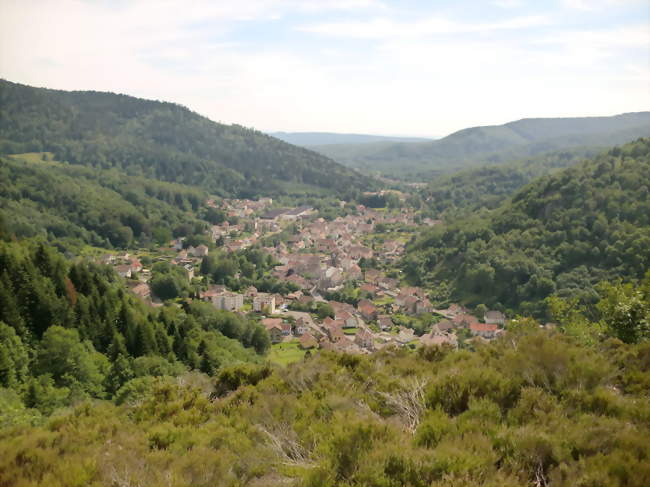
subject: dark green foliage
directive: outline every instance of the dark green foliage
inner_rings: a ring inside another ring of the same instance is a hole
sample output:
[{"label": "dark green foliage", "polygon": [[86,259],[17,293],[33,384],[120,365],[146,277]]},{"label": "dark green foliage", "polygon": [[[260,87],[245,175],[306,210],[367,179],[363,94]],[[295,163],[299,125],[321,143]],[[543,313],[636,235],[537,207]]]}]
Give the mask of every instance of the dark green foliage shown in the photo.
[{"label": "dark green foliage", "polygon": [[[123,282],[110,268],[82,261],[69,263],[58,253],[44,244],[30,242],[10,243],[0,242],[0,271],[3,306],[0,310],[0,387],[10,387],[22,394],[26,405],[48,413],[56,408],[85,397],[103,397],[116,394],[122,386],[134,378],[152,376],[176,376],[190,369],[201,369],[212,375],[230,364],[261,361],[258,354],[264,354],[270,346],[268,335],[261,325],[231,313],[218,311],[207,303],[197,303],[182,310],[175,307],[162,307],[159,312],[149,308],[125,290]],[[169,265],[157,265],[156,272],[168,270]]]},{"label": "dark green foliage", "polygon": [[547,153],[536,157],[514,162],[504,165],[487,166],[459,171],[449,175],[434,178],[422,192],[421,196],[427,201],[425,213],[435,218],[450,221],[469,214],[482,208],[495,209],[518,190],[538,177],[573,165],[584,158],[596,155],[598,151],[593,150],[577,150]]},{"label": "dark green foliage", "polygon": [[537,180],[515,194],[511,201],[505,203],[493,212],[462,219],[448,225],[434,227],[410,245],[402,267],[413,282],[436,288],[451,286],[451,299],[537,314],[544,313],[543,299],[554,294],[564,297],[576,297],[585,302],[595,302],[597,296],[594,286],[599,281],[620,277],[640,279],[650,266],[650,200],[647,195],[650,184],[650,138],[640,140],[610,151],[576,166]]},{"label": "dark green foliage", "polygon": [[115,168],[130,175],[200,187],[219,194],[249,196],[262,194],[321,193],[323,188],[338,194],[354,193],[373,185],[370,180],[314,152],[293,146],[254,130],[235,125],[225,125],[213,122],[179,105],[139,99],[128,96],[96,92],[68,92],[35,88],[0,80],[0,104],[3,108],[0,120],[0,154],[51,151],[57,161],[105,169]]},{"label": "dark green foliage", "polygon": [[114,169],[104,169],[67,165],[54,162],[33,161],[29,156],[0,158],[0,198],[2,214],[6,215],[7,231],[20,237],[42,235],[52,239],[73,239],[99,246],[129,247],[136,242],[147,244],[154,242],[166,245],[171,238],[170,228],[181,222],[189,223],[198,222],[192,212],[196,211],[206,198],[202,190],[176,184],[157,181],[138,176],[129,176]]},{"label": "dark green foliage", "polygon": [[218,284],[226,284],[231,290],[242,291],[253,285],[258,291],[285,294],[298,290],[297,286],[293,283],[281,281],[270,275],[270,271],[278,264],[270,255],[256,247],[253,247],[231,253],[223,252],[212,252],[201,261],[200,273],[210,277],[211,282]]}]

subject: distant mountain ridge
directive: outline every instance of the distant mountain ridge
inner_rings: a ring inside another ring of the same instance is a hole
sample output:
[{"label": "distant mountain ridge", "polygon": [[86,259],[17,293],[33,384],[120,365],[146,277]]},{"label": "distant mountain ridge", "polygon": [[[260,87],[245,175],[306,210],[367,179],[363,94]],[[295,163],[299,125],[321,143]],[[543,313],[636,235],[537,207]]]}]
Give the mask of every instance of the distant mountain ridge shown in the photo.
[{"label": "distant mountain ridge", "polygon": [[487,164],[497,164],[520,158],[534,156],[545,152],[582,147],[605,147],[628,142],[637,138],[650,135],[650,112],[635,112],[606,117],[546,118],[523,119],[496,126],[473,127],[461,130],[441,139],[429,142],[409,144],[400,143],[347,146],[320,146],[316,150],[344,164],[369,171],[383,172],[389,174],[434,174]]},{"label": "distant mountain ridge", "polygon": [[322,146],[342,144],[364,144],[382,142],[400,142],[404,143],[425,142],[435,140],[435,138],[388,136],[361,134],[337,133],[325,132],[271,132],[270,135],[291,144],[310,148],[313,146]]},{"label": "distant mountain ridge", "polygon": [[277,195],[298,192],[317,195],[327,193],[341,196],[367,189],[373,182],[366,177],[317,153],[291,145],[255,130],[235,125],[226,125],[214,122],[177,104],[140,99],[125,95],[88,91],[65,91],[36,88],[0,79],[0,154],[39,152],[53,152],[55,160],[105,169],[116,168],[129,174],[200,187],[212,193],[227,196]]}]

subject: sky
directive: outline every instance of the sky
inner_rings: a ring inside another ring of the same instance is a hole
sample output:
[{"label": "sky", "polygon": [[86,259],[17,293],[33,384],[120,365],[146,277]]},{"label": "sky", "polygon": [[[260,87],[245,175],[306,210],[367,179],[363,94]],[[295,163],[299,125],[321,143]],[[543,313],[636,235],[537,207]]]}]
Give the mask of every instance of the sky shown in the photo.
[{"label": "sky", "polygon": [[213,120],[271,131],[316,131],[423,136],[443,136],[469,126],[501,124],[522,118],[609,115],[650,109],[650,0],[476,0],[387,1],[382,0],[0,0],[0,78],[35,86],[59,89],[108,91],[179,103]]}]

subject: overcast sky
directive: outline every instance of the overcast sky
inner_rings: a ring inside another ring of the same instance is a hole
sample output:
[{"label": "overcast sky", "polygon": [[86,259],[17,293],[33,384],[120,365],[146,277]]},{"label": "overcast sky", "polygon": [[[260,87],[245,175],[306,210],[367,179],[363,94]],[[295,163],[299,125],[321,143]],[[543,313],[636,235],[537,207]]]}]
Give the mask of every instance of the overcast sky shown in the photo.
[{"label": "overcast sky", "polygon": [[87,0],[0,0],[0,78],[41,87],[110,91],[180,103],[214,120],[267,130],[348,132],[403,135],[440,136],[468,126],[498,124],[525,117],[609,115],[650,109],[650,2],[646,0],[467,1],[281,0]]}]

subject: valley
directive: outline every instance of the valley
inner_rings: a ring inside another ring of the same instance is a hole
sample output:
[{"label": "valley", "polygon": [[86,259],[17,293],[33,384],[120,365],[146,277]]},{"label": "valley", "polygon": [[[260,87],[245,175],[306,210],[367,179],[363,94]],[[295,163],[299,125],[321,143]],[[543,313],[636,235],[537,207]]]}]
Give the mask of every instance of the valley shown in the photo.
[{"label": "valley", "polygon": [[[646,112],[593,119],[526,120],[498,127],[471,128],[435,142],[366,140],[350,150],[389,150],[400,156],[356,165],[336,154],[338,144],[326,144],[335,160],[240,126],[215,123],[179,105],[107,93],[46,90],[1,81],[0,136],[0,486],[74,485],[393,486],[645,485],[648,474],[650,263],[650,143]],[[334,134],[318,134],[320,140],[342,140]]]}]

